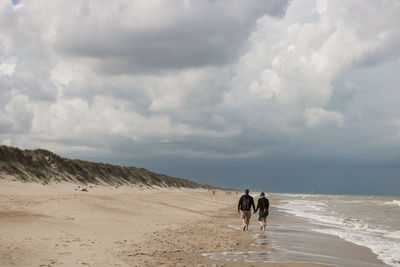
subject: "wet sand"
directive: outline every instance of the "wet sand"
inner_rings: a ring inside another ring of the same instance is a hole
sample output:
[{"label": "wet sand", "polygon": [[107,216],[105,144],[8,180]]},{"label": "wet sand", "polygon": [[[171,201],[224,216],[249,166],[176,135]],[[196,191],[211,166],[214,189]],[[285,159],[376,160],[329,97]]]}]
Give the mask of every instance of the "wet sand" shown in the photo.
[{"label": "wet sand", "polygon": [[[360,267],[387,266],[382,261],[377,259],[376,255],[367,248],[349,242],[332,235],[320,233],[313,230],[322,227],[311,224],[306,220],[286,214],[277,210],[276,206],[270,208],[271,217],[268,222],[267,230],[265,233],[260,230],[254,219],[249,232],[253,238],[248,247],[243,249],[230,252],[220,253],[208,253],[207,256],[216,259],[234,260],[252,262],[294,262],[308,264],[317,264],[333,266],[347,266]],[[239,224],[229,226],[237,231],[241,231]]]},{"label": "wet sand", "polygon": [[[88,192],[77,192],[73,184],[63,184],[43,186],[36,184],[23,184],[0,181],[0,266],[191,266],[321,266],[299,261],[317,258],[303,253],[303,258],[293,252],[293,247],[309,254],[326,254],[330,257],[343,257],[354,262],[362,261],[383,266],[369,250],[331,236],[315,233],[310,235],[304,240],[304,232],[307,227],[307,222],[291,218],[271,209],[266,239],[259,236],[257,245],[255,235],[262,233],[258,230],[244,232],[227,225],[236,226],[240,224],[240,215],[236,212],[238,195],[228,195],[223,192],[216,193],[184,190],[155,190],[126,187],[90,187]],[[234,253],[250,251],[262,256],[259,260],[276,261],[267,263],[263,262],[245,262],[246,258],[228,261],[224,259],[214,259],[208,254],[225,252]],[[297,229],[296,238],[288,238],[287,233],[293,230],[293,225],[301,225]],[[257,225],[255,215],[251,222],[255,230]]]}]

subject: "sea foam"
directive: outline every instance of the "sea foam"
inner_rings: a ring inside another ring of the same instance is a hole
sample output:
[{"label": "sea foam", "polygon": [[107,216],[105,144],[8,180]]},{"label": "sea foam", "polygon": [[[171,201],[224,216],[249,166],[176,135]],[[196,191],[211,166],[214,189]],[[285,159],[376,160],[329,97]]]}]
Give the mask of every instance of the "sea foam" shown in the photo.
[{"label": "sea foam", "polygon": [[[309,197],[303,195],[301,196],[286,195],[281,199],[285,203],[277,207],[281,210],[293,215],[309,219],[311,223],[321,226],[312,230],[319,232],[334,235],[356,244],[370,248],[384,263],[394,266],[400,266],[400,229],[399,231],[400,224],[397,218],[400,204],[400,200],[384,201],[376,197],[367,196],[354,199],[350,196],[323,196],[317,197],[313,195]],[[382,209],[382,204],[387,205],[387,210]]]},{"label": "sea foam", "polygon": [[383,202],[385,203],[383,204],[390,205],[400,206],[400,200],[391,200],[393,201]]}]

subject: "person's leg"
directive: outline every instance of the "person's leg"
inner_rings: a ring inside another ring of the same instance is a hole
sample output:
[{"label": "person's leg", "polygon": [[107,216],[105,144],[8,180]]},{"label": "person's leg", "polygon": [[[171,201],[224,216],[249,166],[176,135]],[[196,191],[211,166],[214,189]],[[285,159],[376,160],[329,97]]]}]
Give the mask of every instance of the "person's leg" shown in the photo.
[{"label": "person's leg", "polygon": [[263,229],[265,232],[266,228],[266,218],[267,217],[263,218],[262,225],[263,223]]},{"label": "person's leg", "polygon": [[242,226],[243,231],[245,231],[246,221],[245,216],[245,212],[243,211],[241,211]]},{"label": "person's leg", "polygon": [[245,225],[246,223],[245,227],[247,231],[248,229],[248,227],[250,218],[247,216],[246,218]]},{"label": "person's leg", "polygon": [[247,231],[248,229],[248,228],[251,216],[252,212],[251,214],[251,210],[248,211],[247,225]]}]

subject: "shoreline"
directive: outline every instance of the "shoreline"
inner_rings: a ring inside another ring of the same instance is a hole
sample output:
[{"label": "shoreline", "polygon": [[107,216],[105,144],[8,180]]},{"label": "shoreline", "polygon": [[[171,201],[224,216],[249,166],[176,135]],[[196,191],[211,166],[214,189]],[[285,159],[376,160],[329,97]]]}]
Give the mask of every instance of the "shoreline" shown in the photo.
[{"label": "shoreline", "polygon": [[[277,207],[271,207],[270,213],[272,217],[269,220],[266,233],[261,232],[254,219],[249,228],[253,240],[249,242],[248,249],[239,251],[219,253],[209,253],[205,255],[215,259],[225,259],[251,262],[252,264],[261,262],[268,263],[275,263],[289,262],[289,264],[307,264],[311,266],[317,265],[330,266],[349,266],[360,267],[389,266],[377,258],[377,255],[372,252],[369,248],[352,243],[333,235],[313,231],[314,225],[312,225],[305,219],[289,215],[277,210]],[[239,224],[229,226],[237,231],[241,231]]]},{"label": "shoreline", "polygon": [[[304,231],[290,242],[285,241],[288,233],[293,235],[293,225],[305,229],[309,226],[306,221],[276,211],[274,207],[278,203],[272,200],[272,205],[267,227],[267,236],[257,244],[255,237],[260,231],[243,232],[228,225],[241,225],[240,216],[235,212],[239,195],[230,195],[218,190],[215,195],[205,190],[175,189],[140,189],[132,187],[93,187],[87,192],[78,192],[74,190],[77,185],[69,184],[44,185],[1,182],[0,197],[0,266],[152,266],[156,265],[195,266],[328,266],[315,262],[311,264],[301,262],[300,258],[289,259],[290,253],[281,251],[296,245],[302,234],[310,235],[308,239],[300,244],[309,244],[312,250],[322,246],[333,248],[335,254],[344,255],[339,248],[345,247],[347,251],[356,251],[350,260],[365,260],[380,264],[373,253],[367,249],[335,237],[323,234]],[[231,261],[210,258],[209,253],[235,253],[248,251],[263,252],[280,260],[273,262],[247,262],[243,260]],[[252,215],[251,224],[253,229],[257,224],[256,215]],[[322,240],[318,246],[314,240]],[[333,251],[321,251],[328,255]]]}]

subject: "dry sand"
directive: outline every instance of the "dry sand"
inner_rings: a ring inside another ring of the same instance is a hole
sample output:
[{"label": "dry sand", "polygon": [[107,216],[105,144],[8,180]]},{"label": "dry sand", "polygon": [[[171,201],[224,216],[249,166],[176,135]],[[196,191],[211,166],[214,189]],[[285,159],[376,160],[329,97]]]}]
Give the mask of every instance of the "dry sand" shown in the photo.
[{"label": "dry sand", "polygon": [[71,184],[63,184],[43,186],[38,184],[25,184],[14,182],[0,181],[0,266],[180,266],[318,266],[309,264],[293,263],[249,263],[241,261],[231,262],[204,257],[201,253],[231,251],[248,251],[253,234],[247,232],[243,232],[227,227],[228,224],[240,224],[239,215],[235,212],[237,196],[226,195],[223,191],[217,193],[183,190],[142,190],[130,187],[98,187],[88,188],[90,192],[79,192],[74,190],[76,186]]}]

